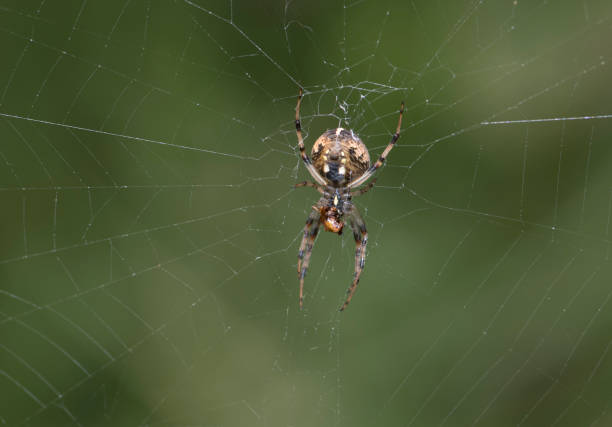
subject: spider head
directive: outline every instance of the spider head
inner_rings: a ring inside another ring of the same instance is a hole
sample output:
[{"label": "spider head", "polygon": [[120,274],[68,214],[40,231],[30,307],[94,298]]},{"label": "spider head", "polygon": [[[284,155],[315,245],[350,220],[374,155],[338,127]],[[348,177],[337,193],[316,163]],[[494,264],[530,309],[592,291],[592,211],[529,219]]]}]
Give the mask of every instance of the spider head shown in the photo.
[{"label": "spider head", "polygon": [[337,208],[332,206],[333,207],[321,207],[320,212],[320,218],[326,230],[341,235],[344,225],[341,215]]}]

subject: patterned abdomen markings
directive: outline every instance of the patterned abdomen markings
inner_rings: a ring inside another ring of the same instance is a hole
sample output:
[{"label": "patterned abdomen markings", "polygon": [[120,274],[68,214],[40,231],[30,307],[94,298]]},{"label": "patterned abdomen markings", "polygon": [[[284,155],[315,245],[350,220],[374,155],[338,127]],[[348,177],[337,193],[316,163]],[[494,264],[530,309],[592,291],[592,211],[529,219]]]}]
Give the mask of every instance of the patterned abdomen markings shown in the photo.
[{"label": "patterned abdomen markings", "polygon": [[314,144],[311,152],[312,162],[314,166],[321,175],[329,179],[332,184],[337,187],[344,186],[364,173],[370,167],[370,157],[367,148],[357,135],[352,132],[341,128],[328,130],[320,136]]}]

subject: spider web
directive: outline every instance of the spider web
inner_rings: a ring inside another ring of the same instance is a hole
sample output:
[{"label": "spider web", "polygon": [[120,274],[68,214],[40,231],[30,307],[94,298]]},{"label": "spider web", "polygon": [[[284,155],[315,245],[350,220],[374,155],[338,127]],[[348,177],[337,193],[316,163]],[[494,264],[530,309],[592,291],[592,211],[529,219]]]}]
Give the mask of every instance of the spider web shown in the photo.
[{"label": "spider web", "polygon": [[[610,87],[612,8],[607,1],[387,1],[267,2],[191,0],[29,1],[0,1],[0,136],[0,166],[1,390],[0,422],[7,425],[191,425],[258,426],[609,425],[612,387],[610,258],[612,94]],[[354,244],[351,236],[319,235],[306,281],[305,310],[298,311],[296,256],[305,219],[318,195],[313,189],[293,189],[291,184],[309,178],[300,160],[292,119],[299,85],[305,88],[302,123],[307,147],[326,129],[341,126],[356,131],[375,157],[383,151],[394,130],[400,101],[407,102],[402,133],[372,191],[356,200],[370,232],[368,255],[361,283],[347,312],[337,313],[353,274]]]}]

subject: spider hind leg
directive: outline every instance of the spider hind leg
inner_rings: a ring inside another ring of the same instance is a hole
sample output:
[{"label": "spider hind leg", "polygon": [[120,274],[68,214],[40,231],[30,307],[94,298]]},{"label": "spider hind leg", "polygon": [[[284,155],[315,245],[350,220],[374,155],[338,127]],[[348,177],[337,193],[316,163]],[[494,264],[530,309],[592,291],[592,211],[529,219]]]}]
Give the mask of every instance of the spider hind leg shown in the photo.
[{"label": "spider hind leg", "polygon": [[396,129],[396,131],[393,135],[391,140],[383,152],[379,157],[375,163],[364,173],[353,181],[348,184],[348,188],[355,188],[361,185],[371,178],[377,169],[382,166],[386,159],[389,153],[396,143],[399,138],[400,134],[402,119],[404,111],[404,104],[402,101],[399,113],[399,117]]}]

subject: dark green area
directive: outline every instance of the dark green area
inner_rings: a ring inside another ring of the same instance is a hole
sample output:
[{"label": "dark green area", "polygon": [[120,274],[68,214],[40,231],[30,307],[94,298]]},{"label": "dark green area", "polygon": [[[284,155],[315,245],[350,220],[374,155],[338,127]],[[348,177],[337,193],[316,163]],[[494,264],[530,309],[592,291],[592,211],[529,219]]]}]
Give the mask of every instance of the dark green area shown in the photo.
[{"label": "dark green area", "polygon": [[[612,162],[612,6],[609,1],[306,1],[0,0],[0,396],[0,425],[395,426],[565,426],[610,425],[612,395],[612,266],[611,262]],[[375,157],[382,152],[395,128],[400,101],[407,102],[402,134],[373,190],[357,200],[370,234],[366,266],[352,304],[343,314],[338,312],[354,270],[353,236],[319,235],[306,281],[305,310],[298,311],[296,260],[303,224],[318,195],[313,189],[293,189],[291,184],[310,178],[300,161],[292,118],[299,85],[305,89],[301,121],[308,148],[324,130],[340,126],[357,131]]]}]

